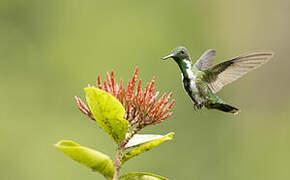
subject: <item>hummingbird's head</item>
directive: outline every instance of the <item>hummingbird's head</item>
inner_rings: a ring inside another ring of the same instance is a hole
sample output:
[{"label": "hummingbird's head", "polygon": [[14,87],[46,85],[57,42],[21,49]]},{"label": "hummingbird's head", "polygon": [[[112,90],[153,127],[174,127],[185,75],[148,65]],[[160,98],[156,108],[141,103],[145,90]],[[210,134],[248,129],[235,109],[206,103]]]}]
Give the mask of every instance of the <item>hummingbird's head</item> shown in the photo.
[{"label": "hummingbird's head", "polygon": [[169,58],[173,58],[176,61],[180,61],[185,59],[190,60],[190,56],[188,51],[185,47],[181,46],[178,47],[172,50],[172,53],[170,55],[166,56],[163,58],[161,59],[165,60]]}]

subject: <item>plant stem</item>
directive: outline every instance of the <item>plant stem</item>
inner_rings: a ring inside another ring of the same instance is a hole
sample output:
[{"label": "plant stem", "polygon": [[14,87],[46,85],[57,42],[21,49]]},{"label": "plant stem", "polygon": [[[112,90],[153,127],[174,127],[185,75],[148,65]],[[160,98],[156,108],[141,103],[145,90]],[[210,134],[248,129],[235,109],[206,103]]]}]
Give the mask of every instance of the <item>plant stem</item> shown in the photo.
[{"label": "plant stem", "polygon": [[114,165],[114,173],[113,180],[118,180],[119,171],[121,167],[121,160],[123,155],[123,151],[124,149],[119,146],[117,151],[116,153]]},{"label": "plant stem", "polygon": [[120,169],[122,164],[121,161],[121,160],[123,157],[123,155],[125,148],[126,145],[133,136],[141,129],[140,127],[136,127],[133,131],[131,131],[127,137],[127,138],[124,139],[119,145],[115,156],[114,167],[114,175],[112,180],[118,180],[119,172]]}]

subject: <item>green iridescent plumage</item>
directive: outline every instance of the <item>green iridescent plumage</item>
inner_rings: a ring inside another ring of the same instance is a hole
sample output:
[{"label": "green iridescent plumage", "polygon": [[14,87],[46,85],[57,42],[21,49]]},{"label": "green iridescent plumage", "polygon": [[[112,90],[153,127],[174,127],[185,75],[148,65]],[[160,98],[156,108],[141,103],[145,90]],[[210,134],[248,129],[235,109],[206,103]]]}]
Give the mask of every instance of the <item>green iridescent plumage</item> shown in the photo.
[{"label": "green iridescent plumage", "polygon": [[266,63],[269,59],[273,57],[273,51],[257,51],[245,54],[223,62],[216,65],[212,66],[215,58],[215,50],[208,50],[199,58],[194,65],[191,59],[189,53],[185,47],[178,47],[173,50],[171,54],[163,58],[164,61],[169,58],[173,58],[178,65],[182,73],[183,78],[183,84],[186,91],[191,98],[194,103],[194,109],[200,109],[204,106],[209,109],[217,109],[225,112],[229,112],[235,114],[239,113],[239,109],[227,104],[215,94],[222,89],[226,85],[232,82],[241,77],[250,71]]}]

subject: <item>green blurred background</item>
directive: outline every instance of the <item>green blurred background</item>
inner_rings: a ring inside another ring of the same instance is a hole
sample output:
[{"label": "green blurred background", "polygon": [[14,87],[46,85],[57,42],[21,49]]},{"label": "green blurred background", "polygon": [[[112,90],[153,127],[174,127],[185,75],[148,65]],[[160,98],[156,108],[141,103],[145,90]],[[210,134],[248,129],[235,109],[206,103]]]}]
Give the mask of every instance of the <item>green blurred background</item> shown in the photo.
[{"label": "green blurred background", "polygon": [[[131,0],[125,1],[69,0],[1,0],[0,5],[0,121],[0,180],[11,180],[94,179],[102,179],[102,176],[74,162],[53,147],[53,144],[62,139],[69,139],[101,151],[113,156],[115,148],[109,137],[92,122],[78,111],[73,96],[84,97],[83,87],[95,81],[97,72],[105,78],[105,72],[114,69],[118,78],[129,79],[136,65],[140,66],[140,77],[148,82],[155,75],[157,88],[164,92],[173,91],[177,101],[174,107],[174,115],[162,124],[147,128],[142,132],[164,134],[171,131],[176,132],[175,139],[143,155],[136,157],[123,166],[122,172],[139,171],[151,172],[166,176],[174,180],[279,180],[290,179],[290,113],[289,56],[290,0],[266,0],[222,1],[210,0],[149,1]],[[264,66],[225,88],[219,95],[226,101],[242,109],[242,113],[236,116],[211,110],[194,111],[190,100],[183,90],[179,69],[173,61],[163,62],[160,58],[168,54],[171,49],[182,44],[190,50],[193,59],[197,59],[204,51],[210,48],[216,49],[218,62],[251,50],[262,49],[270,49],[276,52],[274,59]]]}]

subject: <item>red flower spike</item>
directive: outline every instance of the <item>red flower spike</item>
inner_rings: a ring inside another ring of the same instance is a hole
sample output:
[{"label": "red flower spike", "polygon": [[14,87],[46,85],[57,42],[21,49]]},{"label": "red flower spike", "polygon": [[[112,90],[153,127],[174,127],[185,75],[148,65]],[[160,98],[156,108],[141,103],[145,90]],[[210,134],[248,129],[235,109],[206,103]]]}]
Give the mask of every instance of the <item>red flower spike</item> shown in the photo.
[{"label": "red flower spike", "polygon": [[125,100],[125,97],[126,93],[125,89],[122,89],[121,94],[121,99],[118,99],[122,102],[124,102],[122,103],[124,106],[125,101],[124,103]]},{"label": "red flower spike", "polygon": [[123,81],[124,80],[120,79],[119,87],[118,91],[119,89],[119,93],[121,89],[122,91]]},{"label": "red flower spike", "polygon": [[139,80],[137,88],[136,97],[136,102],[141,102],[142,95],[141,84],[141,80]]},{"label": "red flower spike", "polygon": [[145,101],[147,97],[148,93],[149,82],[148,84],[147,82],[145,89],[143,99],[143,104],[141,105],[145,106]]},{"label": "red flower spike", "polygon": [[74,97],[80,111],[87,116],[93,120],[95,120],[95,119],[89,109],[81,100],[81,99],[76,96]]},{"label": "red flower spike", "polygon": [[130,103],[127,107],[127,118],[130,118],[131,107]]},{"label": "red flower spike", "polygon": [[124,80],[120,79],[119,87],[118,87],[116,91],[118,91],[116,93],[117,97],[116,97],[121,103],[123,106],[123,88],[122,90],[123,86],[122,88],[123,82],[123,81]]},{"label": "red flower spike", "polygon": [[132,83],[131,94],[133,93],[135,88],[135,84],[137,80],[138,72],[138,67],[136,67],[136,68],[133,75],[132,79]]},{"label": "red flower spike", "polygon": [[104,89],[102,90],[106,90],[104,91],[109,92],[108,87],[106,81],[104,81]]},{"label": "red flower spike", "polygon": [[130,92],[131,84],[130,79],[128,82],[126,94],[127,99],[131,98],[130,97]]},{"label": "red flower spike", "polygon": [[[98,88],[111,94],[119,100],[124,107],[126,111],[125,118],[129,121],[131,126],[137,125],[140,129],[141,128],[147,125],[159,123],[168,118],[174,113],[168,112],[172,107],[175,101],[176,100],[172,100],[168,105],[168,103],[172,97],[172,93],[170,93],[166,96],[165,92],[158,101],[159,91],[155,93],[156,89],[154,88],[155,80],[154,76],[150,82],[151,83],[146,83],[146,86],[144,90],[142,90],[141,85],[141,80],[137,80],[138,74],[138,68],[137,66],[131,79],[128,81],[127,88],[124,88],[123,84],[123,80],[121,78],[119,84],[116,83],[115,78],[114,71],[111,71],[111,73],[106,73],[106,80],[103,81],[104,86],[102,86],[101,78],[98,74],[96,83]],[[76,102],[80,111],[90,118],[94,120],[94,118],[91,112],[87,106],[77,97],[75,97]],[[136,91],[135,89],[136,83],[137,84]]]},{"label": "red flower spike", "polygon": [[137,79],[138,73],[138,67],[136,67],[134,72],[133,75],[132,80],[133,84],[135,84]]},{"label": "red flower spike", "polygon": [[104,89],[102,87],[101,80],[99,75],[97,75],[97,84],[99,89]]},{"label": "red flower spike", "polygon": [[153,95],[155,89],[154,88],[155,77],[153,77],[150,84],[149,89],[149,94],[152,95]]},{"label": "red flower spike", "polygon": [[112,95],[113,90],[111,81],[109,73],[107,71],[106,75],[107,77],[107,81],[108,89],[112,92],[110,92]]},{"label": "red flower spike", "polygon": [[137,87],[137,93],[136,91],[137,95],[137,97],[139,93],[140,95],[141,89],[141,80],[139,80]]},{"label": "red flower spike", "polygon": [[116,89],[114,78],[114,71],[112,71],[111,74],[111,82],[113,95],[116,96],[116,91],[115,93]]},{"label": "red flower spike", "polygon": [[166,105],[171,98],[173,94],[171,91],[164,102],[164,105]]}]

